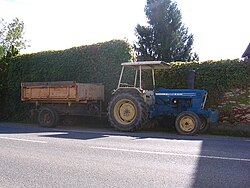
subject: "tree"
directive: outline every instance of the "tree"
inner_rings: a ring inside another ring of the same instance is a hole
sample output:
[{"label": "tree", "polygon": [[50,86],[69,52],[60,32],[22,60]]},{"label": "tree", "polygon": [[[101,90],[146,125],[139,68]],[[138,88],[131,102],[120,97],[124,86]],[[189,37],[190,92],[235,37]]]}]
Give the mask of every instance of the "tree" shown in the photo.
[{"label": "tree", "polygon": [[148,26],[142,26],[138,24],[135,29],[135,33],[137,38],[137,41],[134,46],[138,60],[163,60],[167,62],[178,61],[186,61],[197,60],[199,56],[195,53],[192,53],[193,38],[193,34],[188,34],[188,30],[182,22],[182,18],[181,13],[177,6],[176,2],[172,2],[171,0],[147,0],[147,3],[145,7],[145,13],[147,17],[148,21]]},{"label": "tree", "polygon": [[7,72],[8,66],[10,62],[10,59],[15,56],[18,55],[19,51],[26,48],[28,46],[26,45],[27,41],[23,38],[24,32],[24,22],[19,20],[18,18],[14,18],[10,23],[5,22],[4,19],[0,19],[0,79],[1,83],[0,86],[0,90],[2,87],[3,81],[5,78],[5,73]]},{"label": "tree", "polygon": [[[7,87],[7,81],[6,79],[9,66],[12,57],[18,55],[19,51],[26,48],[28,46],[26,45],[27,41],[23,38],[24,32],[24,22],[20,21],[18,18],[14,18],[10,23],[5,22],[4,19],[0,19],[0,107],[4,101],[4,97],[6,93]],[[2,113],[3,108],[0,108],[0,117],[3,112]]]},{"label": "tree", "polygon": [[[0,19],[0,46],[3,50],[4,51],[4,55],[8,55],[6,54],[9,53],[13,56],[17,55],[18,54],[20,50],[24,49],[27,47],[26,42],[27,44],[27,40],[25,40],[23,36],[24,34],[24,22],[19,20],[18,18],[14,18],[11,23],[8,23],[3,20],[5,19]],[[16,52],[13,55],[13,50],[14,48]]]}]

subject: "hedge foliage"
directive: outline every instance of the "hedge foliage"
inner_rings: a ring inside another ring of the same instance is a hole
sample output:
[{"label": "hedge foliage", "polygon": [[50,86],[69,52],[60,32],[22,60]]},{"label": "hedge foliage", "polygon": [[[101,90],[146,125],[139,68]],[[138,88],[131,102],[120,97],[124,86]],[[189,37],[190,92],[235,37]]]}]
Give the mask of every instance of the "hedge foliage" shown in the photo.
[{"label": "hedge foliage", "polygon": [[108,101],[112,90],[116,88],[121,68],[120,63],[133,60],[132,48],[127,42],[120,40],[113,40],[111,41],[87,46],[75,47],[70,49],[59,51],[47,51],[38,53],[22,55],[14,58],[9,69],[8,78],[8,86],[7,97],[5,101],[5,111],[11,119],[17,119],[23,115],[18,113],[24,113],[28,105],[20,102],[20,86],[21,82],[32,82],[55,81],[75,81],[83,83],[103,83],[105,86],[105,91],[106,101]]},{"label": "hedge foliage", "polygon": [[200,63],[196,62],[184,63],[172,63],[172,69],[165,71],[159,71],[158,78],[156,79],[160,80],[159,86],[160,85],[167,88],[187,88],[187,77],[189,70],[195,70],[196,74],[195,77],[195,89],[204,89],[208,91],[209,95],[207,106],[216,108],[219,103],[220,103],[224,93],[237,88],[240,89],[244,89],[250,86],[250,63],[244,62],[236,59],[236,60],[207,61]]}]

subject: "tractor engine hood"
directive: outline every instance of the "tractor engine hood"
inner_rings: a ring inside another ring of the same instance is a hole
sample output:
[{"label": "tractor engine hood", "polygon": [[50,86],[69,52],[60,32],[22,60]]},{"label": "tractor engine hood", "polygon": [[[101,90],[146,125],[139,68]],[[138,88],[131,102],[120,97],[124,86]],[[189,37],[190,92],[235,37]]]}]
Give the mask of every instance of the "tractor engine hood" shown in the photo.
[{"label": "tractor engine hood", "polygon": [[166,96],[176,98],[196,98],[194,97],[202,98],[207,95],[207,92],[205,90],[191,89],[170,89],[160,88],[156,90],[155,93],[156,96]]}]

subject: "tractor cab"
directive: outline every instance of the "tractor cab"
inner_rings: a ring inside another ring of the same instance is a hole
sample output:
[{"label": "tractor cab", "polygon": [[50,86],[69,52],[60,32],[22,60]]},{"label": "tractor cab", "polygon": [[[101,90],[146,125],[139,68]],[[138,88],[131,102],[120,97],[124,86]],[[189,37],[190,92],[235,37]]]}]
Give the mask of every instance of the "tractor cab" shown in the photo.
[{"label": "tractor cab", "polygon": [[[129,87],[135,88],[141,91],[145,90],[144,89],[143,87],[142,72],[145,70],[150,70],[152,75],[152,83],[154,90],[156,85],[155,78],[155,70],[166,69],[170,69],[171,65],[168,63],[161,61],[142,61],[140,62],[126,62],[121,64],[122,67],[118,84],[117,89],[117,90],[126,87],[126,88]],[[124,78],[124,73],[126,68],[132,69],[136,72],[133,73],[135,73],[133,81],[133,83],[129,83],[123,82]]]},{"label": "tractor cab", "polygon": [[[156,88],[155,71],[157,70],[166,69],[170,69],[171,65],[168,63],[161,61],[141,61],[139,62],[126,62],[121,64],[122,67],[118,84],[117,89],[114,91],[122,90],[126,89],[126,90],[130,89],[134,89],[138,91],[144,99],[147,104],[152,106],[155,102],[155,94]],[[150,89],[146,87],[145,89],[145,81],[143,78],[146,71],[150,78],[146,81],[150,81],[151,78],[151,89]],[[126,78],[126,71],[129,71],[130,75],[134,73],[134,77],[133,78],[129,80],[129,84]],[[122,81],[126,80],[126,82]]]}]

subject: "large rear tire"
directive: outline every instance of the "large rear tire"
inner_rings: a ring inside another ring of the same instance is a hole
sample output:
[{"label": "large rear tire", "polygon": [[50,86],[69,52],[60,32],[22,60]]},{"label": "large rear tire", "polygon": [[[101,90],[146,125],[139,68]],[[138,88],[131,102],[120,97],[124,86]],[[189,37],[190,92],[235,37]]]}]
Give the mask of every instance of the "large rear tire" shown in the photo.
[{"label": "large rear tire", "polygon": [[56,111],[50,108],[46,107],[42,107],[40,111],[39,110],[38,119],[39,124],[43,127],[51,127],[49,128],[55,127],[58,122],[59,118],[58,119],[58,115]]},{"label": "large rear tire", "polygon": [[135,131],[141,129],[147,121],[148,116],[146,103],[144,101],[140,94],[136,92],[128,92],[124,93],[120,92],[114,95],[109,103],[108,108],[108,119],[111,125],[120,131]]},{"label": "large rear tire", "polygon": [[181,134],[184,135],[194,135],[200,130],[201,122],[201,121],[198,115],[192,112],[188,111],[185,111],[181,113],[177,116],[175,123],[176,130]]}]

